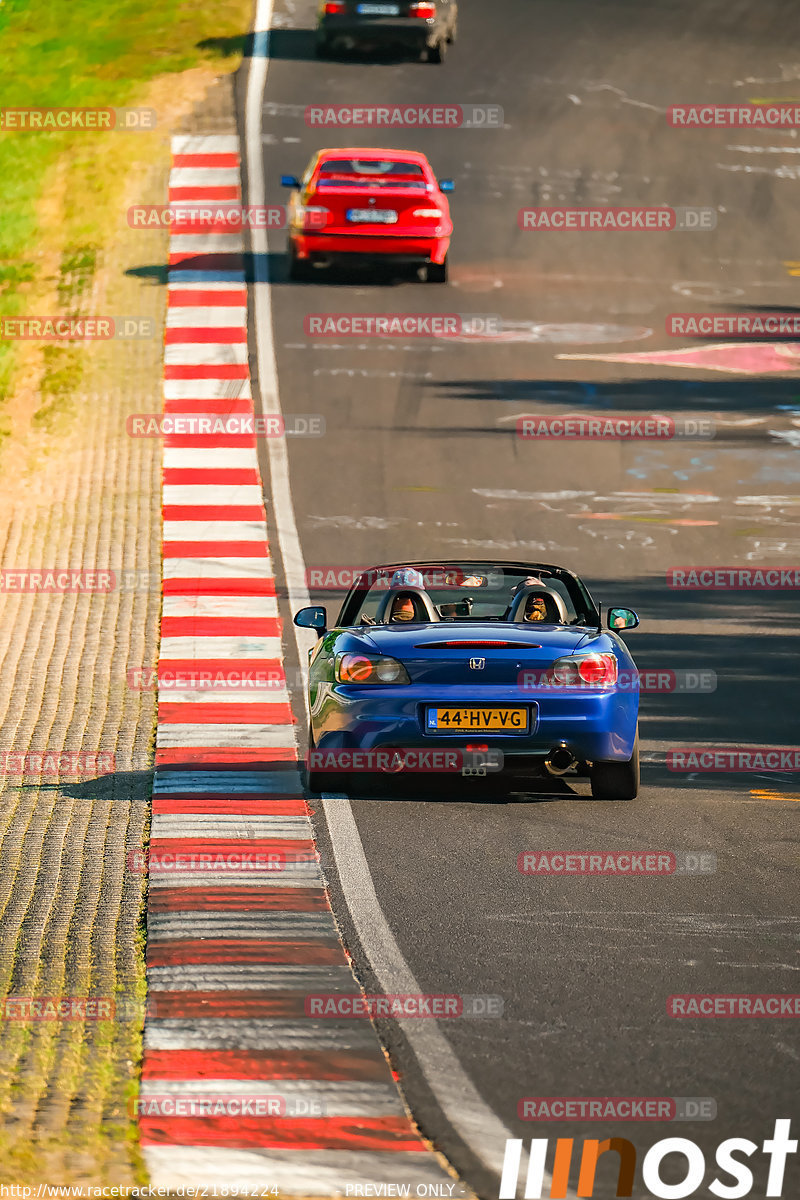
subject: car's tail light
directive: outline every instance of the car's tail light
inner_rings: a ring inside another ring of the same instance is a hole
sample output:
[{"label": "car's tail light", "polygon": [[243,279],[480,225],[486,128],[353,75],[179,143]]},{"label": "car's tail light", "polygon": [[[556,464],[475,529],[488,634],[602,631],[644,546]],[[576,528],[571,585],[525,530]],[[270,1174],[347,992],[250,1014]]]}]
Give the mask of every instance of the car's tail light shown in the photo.
[{"label": "car's tail light", "polygon": [[408,15],[412,17],[428,19],[434,18],[436,13],[435,4],[427,0],[416,0],[409,5]]},{"label": "car's tail light", "polygon": [[362,684],[410,684],[410,679],[404,665],[396,659],[386,656],[375,656],[356,652],[337,655],[335,672],[337,681],[343,683]]},{"label": "car's tail light", "polygon": [[333,221],[333,213],[325,207],[316,206],[296,205],[291,223],[298,229],[310,230],[323,228]]},{"label": "car's tail light", "polygon": [[444,215],[441,210],[437,208],[420,208],[413,210],[412,216],[420,218],[425,218],[436,219],[440,218]]},{"label": "car's tail light", "polygon": [[344,0],[326,0],[323,11],[325,15],[340,15],[345,13],[347,9],[347,6]]},{"label": "car's tail light", "polygon": [[609,653],[594,653],[585,655],[564,657],[555,661],[546,673],[546,681],[565,687],[603,687],[616,685],[618,677],[618,665],[616,657]]}]

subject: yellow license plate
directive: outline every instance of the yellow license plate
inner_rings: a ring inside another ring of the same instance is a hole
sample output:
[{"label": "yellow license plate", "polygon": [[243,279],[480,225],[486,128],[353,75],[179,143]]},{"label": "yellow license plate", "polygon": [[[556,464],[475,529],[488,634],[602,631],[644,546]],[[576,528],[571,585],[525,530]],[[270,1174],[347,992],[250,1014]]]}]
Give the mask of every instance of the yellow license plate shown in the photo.
[{"label": "yellow license plate", "polygon": [[426,727],[428,731],[439,732],[463,732],[472,733],[485,732],[526,733],[528,729],[528,709],[521,707],[432,707],[427,709]]}]

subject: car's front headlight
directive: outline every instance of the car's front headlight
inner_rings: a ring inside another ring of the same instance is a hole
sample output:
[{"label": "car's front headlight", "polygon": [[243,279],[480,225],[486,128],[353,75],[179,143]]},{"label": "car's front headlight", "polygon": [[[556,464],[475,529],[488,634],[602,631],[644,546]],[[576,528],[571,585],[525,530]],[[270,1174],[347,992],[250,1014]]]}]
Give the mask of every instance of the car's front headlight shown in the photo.
[{"label": "car's front headlight", "polygon": [[338,682],[356,684],[410,684],[410,679],[404,665],[396,659],[386,656],[378,656],[357,652],[351,652],[337,655],[335,665],[335,677]]}]

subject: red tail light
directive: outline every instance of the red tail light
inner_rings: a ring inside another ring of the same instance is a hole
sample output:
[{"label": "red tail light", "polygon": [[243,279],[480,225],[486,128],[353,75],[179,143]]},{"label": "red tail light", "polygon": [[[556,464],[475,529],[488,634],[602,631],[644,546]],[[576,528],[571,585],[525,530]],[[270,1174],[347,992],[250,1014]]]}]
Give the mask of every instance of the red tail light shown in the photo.
[{"label": "red tail light", "polygon": [[325,15],[340,15],[346,12],[347,6],[344,0],[326,0],[323,11]]},{"label": "red tail light", "polygon": [[435,4],[430,2],[430,0],[417,0],[409,5],[409,16],[418,18],[431,19],[435,17],[436,11]]},{"label": "red tail light", "polygon": [[391,657],[349,652],[337,656],[335,667],[336,678],[340,683],[363,684],[410,684],[410,679],[404,665]]},{"label": "red tail light", "polygon": [[556,661],[547,672],[543,681],[565,687],[578,687],[593,686],[602,687],[616,684],[618,677],[618,663],[614,655],[607,653],[594,653],[581,656],[568,656]]}]

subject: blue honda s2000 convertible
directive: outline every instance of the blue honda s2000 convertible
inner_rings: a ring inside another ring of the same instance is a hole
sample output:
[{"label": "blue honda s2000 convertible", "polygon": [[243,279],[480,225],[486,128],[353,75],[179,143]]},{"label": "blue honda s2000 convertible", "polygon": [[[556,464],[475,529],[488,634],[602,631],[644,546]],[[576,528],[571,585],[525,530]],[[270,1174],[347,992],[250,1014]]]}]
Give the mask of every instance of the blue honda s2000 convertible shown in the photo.
[{"label": "blue honda s2000 convertible", "polygon": [[316,629],[319,641],[310,653],[309,787],[315,791],[355,786],[359,770],[396,769],[415,763],[446,770],[462,755],[480,753],[503,763],[505,771],[530,775],[588,773],[595,799],[635,799],[639,785],[638,720],[638,673],[619,632],[637,627],[639,619],[630,608],[608,608],[604,629],[600,610],[579,578],[562,567],[530,563],[463,562],[395,564],[364,571],[349,590],[334,628],[329,629],[325,607],[306,607],[294,616],[295,624]]}]

